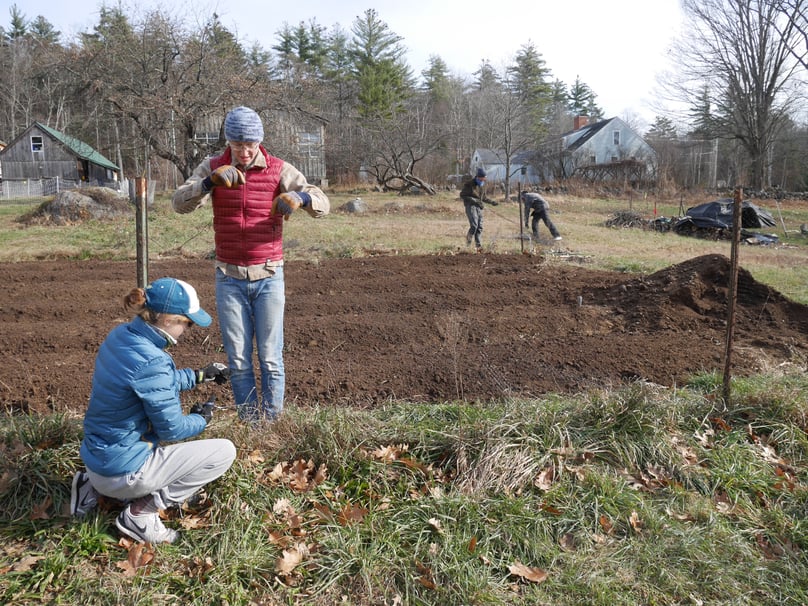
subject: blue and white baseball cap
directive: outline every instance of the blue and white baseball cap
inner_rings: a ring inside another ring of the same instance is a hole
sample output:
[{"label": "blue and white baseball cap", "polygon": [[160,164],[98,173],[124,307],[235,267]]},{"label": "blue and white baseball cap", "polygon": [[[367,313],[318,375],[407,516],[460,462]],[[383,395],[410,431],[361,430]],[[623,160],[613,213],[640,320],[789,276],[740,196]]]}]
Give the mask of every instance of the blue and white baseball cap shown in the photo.
[{"label": "blue and white baseball cap", "polygon": [[168,277],[153,281],[145,290],[146,306],[155,312],[183,315],[187,317],[196,324],[205,328],[211,324],[212,318],[206,311],[201,308],[198,296],[194,288],[184,281]]}]

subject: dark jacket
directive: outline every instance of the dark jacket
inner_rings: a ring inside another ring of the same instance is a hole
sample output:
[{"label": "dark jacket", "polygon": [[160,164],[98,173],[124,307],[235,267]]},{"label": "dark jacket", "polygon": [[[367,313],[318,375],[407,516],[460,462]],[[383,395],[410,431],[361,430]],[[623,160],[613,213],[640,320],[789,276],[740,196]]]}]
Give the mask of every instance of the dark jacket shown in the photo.
[{"label": "dark jacket", "polygon": [[460,196],[464,203],[471,204],[482,208],[484,202],[493,205],[498,205],[497,202],[487,197],[485,190],[485,183],[478,185],[476,177],[473,177],[465,182],[464,183],[460,192]]},{"label": "dark jacket", "polygon": [[526,216],[531,210],[537,213],[549,210],[549,205],[545,199],[538,193],[529,192],[522,195]]}]

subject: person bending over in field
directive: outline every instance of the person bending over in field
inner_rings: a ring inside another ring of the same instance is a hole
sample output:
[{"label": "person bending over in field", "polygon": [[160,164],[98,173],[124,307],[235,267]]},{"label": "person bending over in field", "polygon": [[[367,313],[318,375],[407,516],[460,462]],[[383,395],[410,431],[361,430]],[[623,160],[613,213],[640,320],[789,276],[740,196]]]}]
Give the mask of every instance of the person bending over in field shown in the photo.
[{"label": "person bending over in field", "polygon": [[528,227],[528,217],[532,210],[532,219],[531,226],[534,243],[539,241],[538,225],[540,220],[543,221],[549,230],[554,240],[558,241],[562,240],[562,237],[549,216],[549,204],[540,194],[532,192],[522,191],[521,196],[525,211],[525,227]]}]

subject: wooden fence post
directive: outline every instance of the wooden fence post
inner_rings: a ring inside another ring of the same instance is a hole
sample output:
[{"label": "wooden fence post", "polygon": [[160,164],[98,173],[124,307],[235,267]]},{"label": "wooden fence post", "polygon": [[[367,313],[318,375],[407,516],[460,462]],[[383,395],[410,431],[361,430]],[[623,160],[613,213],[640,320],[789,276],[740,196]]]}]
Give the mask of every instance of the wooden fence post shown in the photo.
[{"label": "wooden fence post", "polygon": [[734,196],[730,272],[728,279],[727,331],[725,345],[725,355],[723,381],[723,397],[725,405],[729,406],[731,395],[731,369],[735,318],[737,293],[738,259],[742,218],[742,187],[736,187]]},{"label": "wooden fence post", "polygon": [[148,233],[147,194],[146,179],[142,177],[135,178],[136,208],[137,258],[137,284],[139,288],[145,288],[148,283]]}]

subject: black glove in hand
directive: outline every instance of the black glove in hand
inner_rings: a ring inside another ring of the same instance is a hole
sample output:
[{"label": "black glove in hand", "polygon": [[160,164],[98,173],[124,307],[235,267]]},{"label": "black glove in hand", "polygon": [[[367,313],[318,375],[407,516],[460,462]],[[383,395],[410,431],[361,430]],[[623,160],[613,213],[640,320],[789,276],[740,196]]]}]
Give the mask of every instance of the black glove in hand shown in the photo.
[{"label": "black glove in hand", "polygon": [[205,186],[208,180],[211,186],[222,186],[228,188],[232,188],[245,183],[245,178],[243,173],[234,166],[230,165],[224,165],[215,169],[206,180]]},{"label": "black glove in hand", "polygon": [[224,384],[228,381],[230,374],[230,369],[224,364],[214,362],[203,368],[196,371],[196,384],[213,381],[219,385]]},{"label": "black glove in hand", "polygon": [[203,417],[207,425],[211,422],[213,411],[214,405],[214,401],[208,401],[203,404],[197,403],[192,406],[189,412],[192,414],[197,414]]}]

